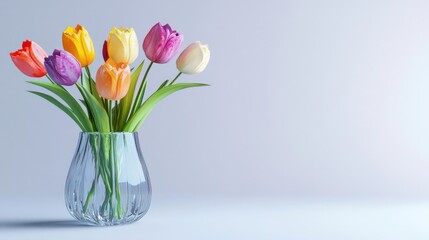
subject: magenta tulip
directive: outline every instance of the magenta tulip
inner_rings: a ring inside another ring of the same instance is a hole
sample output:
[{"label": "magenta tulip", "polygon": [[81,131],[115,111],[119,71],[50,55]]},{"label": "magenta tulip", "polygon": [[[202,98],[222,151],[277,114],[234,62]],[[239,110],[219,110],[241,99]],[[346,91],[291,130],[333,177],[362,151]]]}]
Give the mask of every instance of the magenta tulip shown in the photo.
[{"label": "magenta tulip", "polygon": [[147,58],[153,62],[158,63],[167,63],[177,52],[183,40],[183,35],[171,29],[171,27],[167,24],[163,26],[159,23],[154,25],[146,36],[143,43],[143,48]]}]

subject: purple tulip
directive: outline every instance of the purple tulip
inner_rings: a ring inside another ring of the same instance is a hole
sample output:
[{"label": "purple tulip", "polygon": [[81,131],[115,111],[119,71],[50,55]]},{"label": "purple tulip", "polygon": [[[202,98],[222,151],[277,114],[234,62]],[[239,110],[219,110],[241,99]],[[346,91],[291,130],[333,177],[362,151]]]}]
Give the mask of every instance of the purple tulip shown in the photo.
[{"label": "purple tulip", "polygon": [[183,35],[171,29],[171,27],[167,24],[163,26],[159,23],[154,25],[146,36],[143,43],[143,48],[147,58],[153,62],[158,63],[167,63],[178,51],[183,39]]},{"label": "purple tulip", "polygon": [[70,86],[76,83],[81,75],[82,68],[79,62],[73,55],[68,52],[64,50],[59,50],[55,49],[52,55],[48,56],[45,60],[44,64],[48,74],[54,81],[61,85]]}]

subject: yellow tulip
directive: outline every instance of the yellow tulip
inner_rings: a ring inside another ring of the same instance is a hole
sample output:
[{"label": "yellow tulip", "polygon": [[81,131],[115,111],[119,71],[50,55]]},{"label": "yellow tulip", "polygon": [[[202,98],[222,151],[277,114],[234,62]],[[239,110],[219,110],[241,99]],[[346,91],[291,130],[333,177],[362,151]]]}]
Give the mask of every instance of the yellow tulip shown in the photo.
[{"label": "yellow tulip", "polygon": [[68,26],[62,35],[62,41],[64,50],[69,52],[81,63],[82,67],[86,67],[94,61],[95,57],[95,52],[92,40],[87,30],[82,26],[78,24],[75,28]]},{"label": "yellow tulip", "polygon": [[139,47],[137,38],[136,34],[133,29],[134,28],[127,29],[123,27],[117,28],[113,27],[108,37],[107,44],[107,49],[109,58],[113,60],[117,64],[124,64],[128,65],[134,62],[138,55]]}]

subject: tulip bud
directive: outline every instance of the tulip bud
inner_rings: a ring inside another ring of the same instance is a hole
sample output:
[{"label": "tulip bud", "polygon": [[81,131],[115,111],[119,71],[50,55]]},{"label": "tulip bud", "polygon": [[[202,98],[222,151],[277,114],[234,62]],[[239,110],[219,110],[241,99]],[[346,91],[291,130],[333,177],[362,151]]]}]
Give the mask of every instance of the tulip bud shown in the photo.
[{"label": "tulip bud", "polygon": [[159,22],[152,27],[152,28],[146,36],[143,43],[143,48],[147,58],[153,62],[158,63],[167,63],[177,52],[183,40],[183,35],[171,29],[171,27],[167,24],[163,26]]},{"label": "tulip bud", "polygon": [[107,40],[105,40],[103,45],[102,52],[103,58],[105,62],[109,59],[109,57],[107,47]]},{"label": "tulip bud", "polygon": [[82,67],[78,60],[74,56],[68,52],[64,50],[58,50],[54,50],[52,55],[48,56],[45,60],[44,64],[46,68],[48,75],[56,82],[61,85],[70,86],[76,83],[81,75]]},{"label": "tulip bud", "polygon": [[202,45],[198,40],[197,42],[191,43],[179,56],[176,62],[176,65],[179,71],[188,74],[193,74],[202,72],[206,67],[209,61],[210,57],[210,51],[207,45]]},{"label": "tulip bud", "polygon": [[46,52],[36,43],[32,41],[27,40],[22,43],[22,49],[10,53],[11,58],[16,67],[23,73],[30,77],[35,77],[39,78],[45,76],[47,73],[43,63],[44,62],[44,58],[48,56]]},{"label": "tulip bud", "polygon": [[139,48],[136,34],[133,29],[134,28],[127,29],[123,27],[117,28],[113,27],[108,37],[107,44],[107,48],[108,56],[117,64],[123,64],[128,65],[134,62],[138,55]]},{"label": "tulip bud", "polygon": [[128,65],[122,64],[116,65],[112,59],[108,59],[98,70],[96,76],[96,88],[99,95],[106,99],[113,100],[118,100],[122,98],[127,94],[130,84],[130,69]]},{"label": "tulip bud", "polygon": [[92,40],[89,34],[85,28],[81,25],[77,25],[76,28],[71,27],[67,27],[65,31],[63,32],[62,37],[63,48],[74,56],[80,63],[84,68],[93,62],[95,58],[95,52]]}]

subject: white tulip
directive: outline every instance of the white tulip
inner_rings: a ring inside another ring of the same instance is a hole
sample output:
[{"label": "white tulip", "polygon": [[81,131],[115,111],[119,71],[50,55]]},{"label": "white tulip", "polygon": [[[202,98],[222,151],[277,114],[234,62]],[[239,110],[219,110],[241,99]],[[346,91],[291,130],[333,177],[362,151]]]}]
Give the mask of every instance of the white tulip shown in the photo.
[{"label": "white tulip", "polygon": [[207,45],[203,45],[198,41],[193,43],[192,43],[181,53],[176,62],[176,65],[179,71],[186,74],[193,74],[202,72],[206,67],[209,61],[210,57],[210,51]]}]

